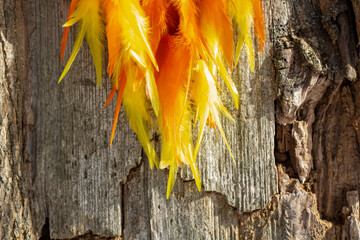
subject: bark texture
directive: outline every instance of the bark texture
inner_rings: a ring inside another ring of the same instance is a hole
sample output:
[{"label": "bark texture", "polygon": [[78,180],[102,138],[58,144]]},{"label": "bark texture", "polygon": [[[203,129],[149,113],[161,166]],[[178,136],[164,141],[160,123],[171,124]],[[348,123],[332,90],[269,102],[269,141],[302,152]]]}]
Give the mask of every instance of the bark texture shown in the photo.
[{"label": "bark texture", "polygon": [[[102,87],[96,88],[96,76],[88,46],[84,44],[71,70],[61,84],[56,84],[65,63],[60,63],[59,50],[63,24],[66,18],[69,0],[40,1],[0,0],[0,119],[0,238],[7,239],[360,239],[359,199],[360,181],[360,95],[359,70],[360,0],[345,1],[335,0],[279,0],[263,1],[267,28],[267,43],[264,52],[256,56],[255,73],[249,70],[245,51],[241,56],[243,64],[236,67],[233,76],[240,93],[241,105],[239,110],[233,109],[228,92],[223,98],[232,115],[237,119],[236,123],[224,122],[226,133],[237,161],[234,165],[222,140],[217,141],[216,134],[208,128],[198,159],[203,191],[198,193],[189,168],[182,168],[170,199],[166,200],[167,171],[150,170],[145,155],[122,112],[113,146],[108,147],[114,106],[102,108],[111,84],[104,73]],[[76,31],[72,31],[68,46],[72,46]],[[72,47],[68,47],[65,58],[69,56]]]},{"label": "bark texture", "polygon": [[32,221],[27,188],[26,178],[24,169],[29,164],[24,160],[23,151],[23,147],[26,137],[25,125],[32,125],[24,117],[24,101],[25,95],[23,85],[27,77],[26,58],[26,34],[23,14],[20,1],[0,1],[0,104],[0,205],[0,237],[3,239],[30,239],[34,237],[32,229]]}]

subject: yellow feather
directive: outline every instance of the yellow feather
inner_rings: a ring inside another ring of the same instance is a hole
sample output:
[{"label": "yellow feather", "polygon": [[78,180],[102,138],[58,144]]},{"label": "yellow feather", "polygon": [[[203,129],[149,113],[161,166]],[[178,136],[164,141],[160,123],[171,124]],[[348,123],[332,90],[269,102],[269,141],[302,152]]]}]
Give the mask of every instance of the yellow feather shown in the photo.
[{"label": "yellow feather", "polygon": [[236,1],[230,0],[229,7],[231,13],[235,21],[238,26],[238,40],[236,48],[235,57],[235,65],[237,65],[240,55],[242,47],[244,43],[247,47],[248,58],[252,72],[254,68],[254,55],[253,51],[252,40],[251,27],[253,23],[253,4],[252,0],[248,0]]},{"label": "yellow feather", "polygon": [[[136,40],[136,42],[134,42],[135,46],[131,46],[140,49],[146,53],[150,59],[156,69],[158,70],[158,66],[157,64],[149,43],[148,40],[149,23],[147,18],[143,10],[140,5],[139,1],[135,0],[121,0],[122,8],[122,14],[127,21],[122,21],[124,29],[129,26],[134,29],[132,35],[128,36],[130,40],[131,37],[133,41]],[[123,32],[124,36],[127,32]],[[128,42],[132,44],[132,40]]]},{"label": "yellow feather", "polygon": [[74,45],[73,50],[69,59],[65,66],[65,67],[59,79],[58,83],[62,82],[61,81],[65,76],[69,70],[80,49],[82,42],[85,36],[86,30],[86,26],[82,23],[81,22],[79,27],[80,29],[75,41]]},{"label": "yellow feather", "polygon": [[159,98],[156,84],[153,72],[151,70],[147,70],[145,75],[146,81],[146,92],[150,101],[155,114],[157,116],[159,115],[160,107]]},{"label": "yellow feather", "polygon": [[90,48],[95,66],[96,71],[97,75],[97,86],[99,86],[101,82],[102,74],[102,57],[103,49],[104,29],[105,29],[102,17],[99,13],[100,10],[98,5],[93,4],[91,11],[91,14],[85,16],[84,18],[84,22],[89,22],[88,25],[88,29],[85,36]]},{"label": "yellow feather", "polygon": [[127,81],[124,93],[123,100],[123,105],[128,116],[130,125],[133,130],[137,135],[140,142],[149,160],[150,166],[152,169],[154,165],[158,168],[158,161],[156,153],[151,144],[148,135],[147,121],[151,118],[148,115],[147,110],[147,106],[145,88],[145,83],[146,82],[142,81],[139,87],[135,89],[134,87],[135,81],[135,76],[136,66],[132,66],[132,70],[128,69],[127,76]]},{"label": "yellow feather", "polygon": [[236,109],[237,108],[238,110],[239,106],[239,95],[236,87],[232,79],[229,75],[224,65],[219,56],[217,56],[215,60],[216,61],[216,65],[219,71],[219,73],[221,77],[224,81],[229,90],[232,95]]},{"label": "yellow feather", "polygon": [[174,162],[170,165],[169,174],[167,187],[167,191],[166,195],[167,199],[168,199],[172,190],[176,179],[178,168],[178,167],[176,163],[177,162]]},{"label": "yellow feather", "polygon": [[221,102],[220,98],[218,95],[214,79],[206,64],[203,60],[199,60],[195,69],[194,76],[194,82],[192,88],[194,102],[196,106],[197,116],[199,118],[200,126],[198,137],[194,153],[194,159],[195,159],[199,150],[200,144],[202,139],[204,128],[206,124],[206,120],[211,116],[220,132],[221,135],[227,147],[234,162],[235,160],[225,136],[225,134],[221,125],[220,116],[219,110],[226,115],[230,120],[234,121],[233,119]]},{"label": "yellow feather", "polygon": [[209,44],[211,52],[215,59],[211,67],[212,73],[215,77],[217,68],[220,74],[220,75],[233,96],[234,103],[237,109],[239,105],[239,99],[238,92],[234,83],[226,70],[225,63],[222,59],[225,59],[230,70],[232,69],[232,57],[234,52],[233,33],[233,28],[227,10],[226,0],[219,0],[215,1],[209,0],[202,0],[199,5],[200,25],[202,31]]},{"label": "yellow feather", "polygon": [[104,27],[101,11],[99,3],[99,0],[80,0],[77,6],[69,21],[64,24],[64,27],[68,27],[73,25],[77,22],[80,21],[79,31],[76,39],[72,53],[67,63],[63,72],[60,77],[59,82],[63,79],[70,68],[80,49],[82,42],[85,36],[89,45],[93,58],[97,74],[97,85],[99,85],[101,81],[102,71],[102,55],[103,49]]},{"label": "yellow feather", "polygon": [[[156,115],[159,113],[159,104],[157,90],[153,74],[153,68],[158,69],[156,61],[147,39],[149,30],[148,27],[148,21],[143,10],[140,7],[139,1],[133,0],[113,0],[111,1],[105,1],[103,5],[107,23],[106,28],[106,33],[108,41],[109,56],[108,71],[109,75],[116,79],[114,75],[116,68],[125,69],[134,62],[136,63],[139,71],[143,72],[146,80],[146,90]],[[135,89],[143,79],[139,78],[137,83],[134,83]],[[117,81],[114,81],[114,85],[117,89]]]}]

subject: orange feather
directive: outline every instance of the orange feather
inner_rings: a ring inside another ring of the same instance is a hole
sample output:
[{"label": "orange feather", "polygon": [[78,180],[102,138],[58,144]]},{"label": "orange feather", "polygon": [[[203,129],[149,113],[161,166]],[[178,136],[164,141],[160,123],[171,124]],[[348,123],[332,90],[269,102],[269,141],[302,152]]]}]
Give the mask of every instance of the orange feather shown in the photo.
[{"label": "orange feather", "polygon": [[189,66],[191,58],[190,52],[186,45],[178,45],[176,37],[168,34],[165,34],[160,41],[158,50],[156,56],[160,71],[155,74],[162,114],[163,116],[163,128],[167,130],[165,135],[167,139],[174,131],[174,124],[178,124],[180,120],[179,116],[183,106],[173,106],[177,103],[176,100],[182,102],[185,100],[178,100],[180,93],[185,93],[185,88],[187,81],[187,75],[189,70]]},{"label": "orange feather", "polygon": [[115,19],[120,17],[116,15],[116,11],[117,7],[113,1],[104,1],[103,5],[102,6],[104,13],[104,14],[106,21],[106,32],[108,47],[108,52],[109,56],[108,61],[108,74],[110,78],[113,75],[116,64],[118,60],[118,56],[120,52],[121,48],[121,30],[118,26],[115,20]]},{"label": "orange feather", "polygon": [[254,26],[255,34],[257,38],[259,46],[259,51],[261,52],[263,49],[265,43],[266,35],[265,28],[265,24],[264,13],[262,7],[262,0],[252,0],[253,4],[254,18]]},{"label": "orange feather", "polygon": [[191,68],[191,56],[189,47],[185,44],[178,44],[178,36],[165,34],[160,41],[156,57],[159,67],[159,72],[155,74],[156,82],[158,89],[160,105],[160,114],[159,121],[162,140],[162,144],[160,168],[165,168],[170,165],[170,173],[168,182],[167,197],[168,197],[174,184],[178,167],[182,162],[190,165],[197,183],[198,188],[201,188],[198,171],[195,163],[192,157],[192,144],[190,114],[188,110],[189,104],[186,98],[186,90],[188,82],[188,75]]},{"label": "orange feather", "polygon": [[168,6],[167,0],[143,0],[142,3],[142,7],[149,18],[151,31],[149,38],[151,43],[151,47],[154,53],[155,51],[156,53],[158,45],[162,36],[166,31],[167,30],[166,15],[166,10]]},{"label": "orange feather", "polygon": [[117,123],[119,114],[120,112],[121,104],[123,96],[126,83],[126,77],[124,72],[121,72],[123,73],[119,75],[118,82],[119,85],[118,94],[115,111],[114,116],[112,131],[111,133],[110,146],[112,145],[113,138],[114,136]]},{"label": "orange feather", "polygon": [[112,87],[112,89],[107,99],[105,105],[104,103],[104,108],[106,108],[109,103],[110,103],[114,96],[117,90],[115,87]]}]

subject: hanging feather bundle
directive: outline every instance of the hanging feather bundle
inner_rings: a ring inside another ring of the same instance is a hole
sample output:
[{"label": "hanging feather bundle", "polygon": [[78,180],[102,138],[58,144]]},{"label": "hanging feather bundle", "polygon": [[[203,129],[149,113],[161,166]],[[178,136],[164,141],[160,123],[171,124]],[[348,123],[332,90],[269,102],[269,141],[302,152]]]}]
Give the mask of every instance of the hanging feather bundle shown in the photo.
[{"label": "hanging feather bundle", "polygon": [[[254,54],[251,27],[254,26],[254,31],[258,41],[259,51],[262,51],[265,40],[265,22],[260,0],[72,0],[61,43],[61,60],[63,59],[69,28],[78,22],[78,31],[72,52],[59,81],[63,79],[74,61],[84,39],[88,42],[94,62],[97,75],[97,85],[101,83],[103,50],[106,41],[109,54],[107,71],[113,86],[105,103],[105,108],[117,93],[116,104],[110,142],[110,146],[113,140],[121,105],[123,105],[131,127],[136,134],[149,160],[150,167],[170,168],[167,189],[167,199],[174,185],[179,167],[185,164],[190,166],[198,189],[201,190],[200,176],[196,163],[196,159],[206,125],[218,130],[226,145],[234,162],[236,162],[225,136],[221,123],[221,114],[232,120],[234,120],[220,100],[219,92],[220,88],[216,80],[217,73],[219,74],[232,95],[235,106],[239,107],[239,98],[237,90],[229,74],[233,67],[233,60],[237,64],[242,47],[246,47],[250,68],[254,70]],[[148,136],[148,127],[155,121],[161,138],[161,155],[160,162]],[[195,147],[192,141],[192,126],[199,121],[199,131]],[[232,19],[239,34],[236,48],[234,43]]]}]

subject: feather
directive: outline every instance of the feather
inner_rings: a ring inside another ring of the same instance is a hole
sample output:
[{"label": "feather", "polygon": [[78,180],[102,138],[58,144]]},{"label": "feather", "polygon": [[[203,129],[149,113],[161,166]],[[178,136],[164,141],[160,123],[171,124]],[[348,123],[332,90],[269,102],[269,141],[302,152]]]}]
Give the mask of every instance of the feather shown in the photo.
[{"label": "feather", "polygon": [[237,65],[240,55],[243,44],[245,44],[247,48],[248,58],[250,65],[251,70],[254,71],[254,54],[253,50],[252,41],[251,27],[253,23],[253,7],[252,0],[247,0],[237,1],[229,0],[233,2],[229,6],[229,10],[235,21],[238,27],[239,32],[237,44],[235,54],[235,65]]},{"label": "feather", "polygon": [[151,67],[148,63],[149,59],[157,70],[158,68],[156,61],[147,39],[149,30],[147,17],[141,7],[139,1],[133,0],[114,0],[110,1],[104,1],[103,6],[107,23],[106,30],[108,42],[109,54],[109,74],[111,75],[114,69],[121,46],[126,49],[134,61],[145,67]]},{"label": "feather", "polygon": [[[80,21],[78,36],[77,35],[72,53],[67,63],[63,72],[60,77],[59,82],[64,78],[66,74],[69,70],[80,49],[82,42],[85,36],[89,45],[94,61],[97,74],[97,85],[99,85],[101,81],[102,71],[103,33],[103,21],[100,6],[98,0],[80,0],[77,4],[75,10],[68,21],[64,25],[64,27],[69,27]],[[73,6],[71,3],[72,8],[76,3],[75,1]]]},{"label": "feather", "polygon": [[231,71],[232,68],[232,58],[234,50],[233,35],[233,29],[230,17],[227,11],[227,2],[224,0],[213,1],[209,0],[202,0],[199,5],[200,13],[200,23],[201,31],[203,32],[206,39],[209,44],[212,54],[215,59],[214,66],[212,66],[212,74],[216,76],[215,66],[219,71],[222,78],[225,82],[231,93],[232,94],[235,105],[237,109],[239,105],[239,98],[237,89],[231,78],[227,72],[224,64],[222,60],[223,58],[226,59],[227,64]]},{"label": "feather", "polygon": [[173,188],[176,179],[178,168],[178,164],[177,166],[176,162],[171,163],[169,173],[167,188],[167,192],[166,195],[167,199],[168,199]]},{"label": "feather", "polygon": [[136,79],[136,66],[134,65],[131,72],[131,68],[127,73],[127,78],[128,80],[124,91],[123,102],[124,107],[128,117],[130,126],[137,135],[140,142],[149,160],[150,166],[152,170],[154,164],[158,169],[158,161],[156,153],[150,142],[148,137],[148,133],[147,122],[150,118],[147,111],[147,107],[145,87],[145,82],[141,80],[141,84],[136,88],[133,87],[135,83]]},{"label": "feather", "polygon": [[[137,1],[114,0],[112,1],[105,1],[103,5],[104,13],[107,22],[106,29],[106,34],[108,41],[109,56],[108,67],[108,73],[113,79],[113,83],[116,90],[119,86],[120,81],[116,81],[119,70],[127,73],[125,78],[131,83],[128,83],[126,89],[122,89],[125,85],[120,86],[119,93],[124,90],[124,96],[135,96],[142,100],[137,104],[144,104],[145,99],[143,99],[144,95],[139,95],[137,88],[141,85],[142,79],[146,76],[146,88],[156,115],[159,109],[158,97],[152,67],[158,68],[154,57],[147,40],[147,20],[142,9]],[[145,129],[143,108],[136,108],[131,111],[129,107],[125,107],[130,121],[142,125],[137,127],[133,123],[131,126],[137,134],[142,145],[149,158],[151,165],[157,165],[153,150],[147,137],[144,133]],[[113,136],[116,126],[118,111],[116,110],[111,140],[112,143]],[[137,106],[127,97],[126,106]],[[118,103],[116,108],[121,109]],[[139,116],[136,118],[136,111]],[[145,87],[142,89],[145,93]],[[131,76],[130,72],[134,73]]]},{"label": "feather", "polygon": [[109,95],[108,96],[108,97],[105,104],[104,103],[104,108],[108,107],[107,106],[111,101],[115,95],[117,90],[115,87],[112,87],[112,89]]},{"label": "feather", "polygon": [[150,100],[152,107],[156,116],[160,115],[159,114],[160,108],[159,98],[156,83],[155,79],[154,74],[151,70],[147,70],[145,74],[146,84],[146,91],[147,95]]},{"label": "feather", "polygon": [[[141,8],[138,1],[112,0],[114,1],[105,1],[103,4],[104,14],[107,22],[106,29],[106,34],[108,42],[109,55],[108,66],[108,75],[114,79],[118,78],[114,75],[115,68],[120,68],[125,69],[130,66],[132,66],[134,62],[138,64],[137,72],[140,73],[139,76],[145,76],[146,80],[146,88],[155,113],[158,114],[159,105],[157,91],[153,74],[153,68],[158,69],[157,63],[147,40],[148,30],[148,22],[143,10]],[[143,77],[138,77],[134,84],[135,88],[140,85],[140,81],[142,81]],[[118,88],[118,82],[113,79],[115,88]]]},{"label": "feather", "polygon": [[233,121],[234,120],[223,105],[217,92],[215,81],[206,64],[203,60],[199,60],[195,69],[193,81],[192,91],[194,103],[196,107],[196,117],[195,122],[198,118],[200,124],[198,137],[194,153],[194,158],[195,160],[199,149],[203,134],[204,128],[210,116],[219,130],[222,137],[227,147],[235,164],[235,159],[233,155],[229,145],[226,139],[225,134],[221,125],[220,118],[220,111],[228,118]]},{"label": "feather", "polygon": [[[199,22],[197,0],[170,0],[170,7],[168,8],[169,12],[166,17],[171,18],[166,22],[169,22],[173,30],[169,32],[173,32],[177,36],[176,40],[176,44],[181,45],[186,45],[189,50],[190,56],[190,60],[189,67],[193,66],[192,65],[192,61],[197,58],[200,57],[204,59],[209,58],[214,60],[214,58],[202,33],[200,30]],[[188,72],[187,77],[186,88],[186,92],[184,102],[184,106],[180,109],[182,109],[180,120],[178,123],[178,130],[179,130],[182,117],[183,117],[185,109],[185,105],[187,102],[189,90],[191,75],[190,69],[187,69]]]},{"label": "feather", "polygon": [[189,69],[190,71],[191,56],[189,47],[184,44],[179,45],[177,37],[165,34],[160,41],[156,57],[159,67],[159,72],[155,74],[158,89],[160,105],[160,114],[159,121],[162,144],[160,168],[165,168],[170,166],[170,173],[168,182],[167,197],[171,190],[176,176],[177,166],[181,167],[181,163],[190,164],[197,186],[200,191],[201,185],[199,176],[192,154],[192,146],[191,127],[189,105],[186,100],[186,93],[188,74]]},{"label": "feather", "polygon": [[80,23],[80,29],[76,38],[74,45],[73,50],[67,63],[66,64],[64,69],[59,79],[58,83],[62,82],[61,81],[65,76],[69,70],[80,49],[82,42],[85,36],[85,33],[86,29],[82,23]]},{"label": "feather", "polygon": [[168,5],[167,0],[143,0],[141,5],[144,10],[144,11],[149,18],[149,20],[151,31],[149,39],[150,39],[151,45],[151,49],[156,53],[157,49],[159,43],[162,36],[166,31],[167,29],[166,16],[166,12]]},{"label": "feather", "polygon": [[[124,92],[127,79],[126,78],[125,72],[123,71],[120,75],[116,74],[119,88],[118,89],[118,94],[117,99],[114,116],[113,124],[110,141],[110,147],[112,144],[115,132],[119,114],[120,112],[121,105]],[[111,96],[111,92],[110,94],[109,98]]]},{"label": "feather", "polygon": [[259,46],[259,51],[262,52],[266,37],[265,28],[265,23],[264,14],[262,8],[262,0],[252,0],[253,4],[254,16],[254,26],[255,34],[257,38]]},{"label": "feather", "polygon": [[232,69],[232,62],[234,51],[233,32],[233,28],[227,8],[227,1],[223,0],[219,0],[215,1],[211,0],[203,0],[199,2],[200,27],[209,45],[212,52],[215,57],[219,54],[225,58],[229,68]]}]

